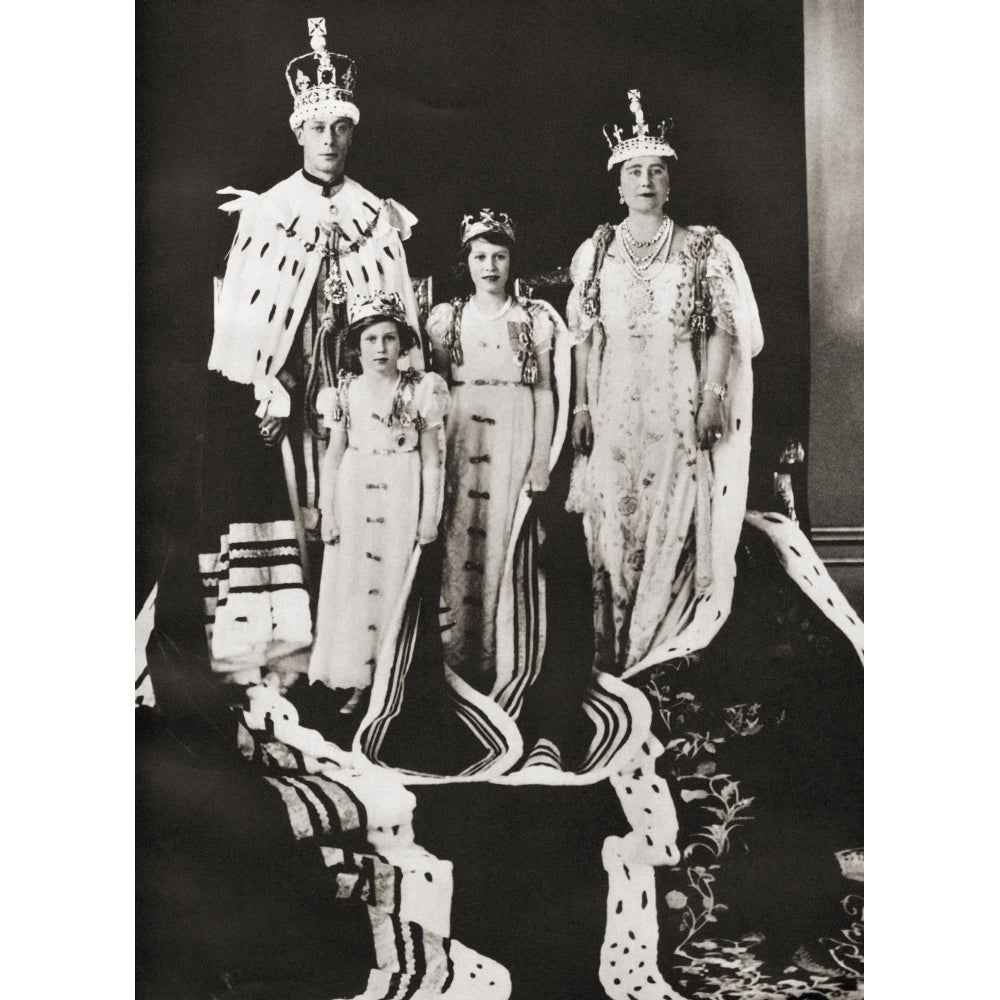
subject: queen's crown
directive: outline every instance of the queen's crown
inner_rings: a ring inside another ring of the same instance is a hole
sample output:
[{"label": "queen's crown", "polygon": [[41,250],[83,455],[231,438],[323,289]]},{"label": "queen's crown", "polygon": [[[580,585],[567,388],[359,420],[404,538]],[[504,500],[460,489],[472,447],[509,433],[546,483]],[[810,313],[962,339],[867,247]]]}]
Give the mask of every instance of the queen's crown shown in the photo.
[{"label": "queen's crown", "polygon": [[604,125],[604,134],[611,150],[611,156],[608,162],[608,170],[616,164],[636,156],[651,155],[676,158],[676,154],[669,142],[673,128],[673,119],[664,119],[653,131],[647,122],[641,105],[639,89],[628,90],[629,109],[633,115],[632,135],[626,138],[620,126]]}]

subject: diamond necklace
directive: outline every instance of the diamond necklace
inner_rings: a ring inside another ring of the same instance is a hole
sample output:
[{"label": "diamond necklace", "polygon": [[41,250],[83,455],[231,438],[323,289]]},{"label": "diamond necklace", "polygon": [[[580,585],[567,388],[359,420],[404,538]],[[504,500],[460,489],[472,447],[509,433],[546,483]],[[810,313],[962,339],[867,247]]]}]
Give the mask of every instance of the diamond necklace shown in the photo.
[{"label": "diamond necklace", "polygon": [[[665,245],[668,249],[668,255],[674,229],[673,219],[666,218],[664,231],[655,241],[655,246],[651,252],[641,257],[637,257],[629,243],[627,237],[621,241],[626,264],[635,278],[647,282],[651,280],[651,276],[647,273]],[[659,274],[663,266],[655,273]],[[627,223],[622,228],[627,230]],[[660,263],[665,266],[666,260]]]},{"label": "diamond necklace", "polygon": [[641,241],[635,238],[631,231],[627,218],[624,225],[625,237],[629,240],[633,247],[639,248],[643,248],[651,246],[657,242],[661,237],[670,220],[669,217],[665,216],[653,238],[647,241]]}]

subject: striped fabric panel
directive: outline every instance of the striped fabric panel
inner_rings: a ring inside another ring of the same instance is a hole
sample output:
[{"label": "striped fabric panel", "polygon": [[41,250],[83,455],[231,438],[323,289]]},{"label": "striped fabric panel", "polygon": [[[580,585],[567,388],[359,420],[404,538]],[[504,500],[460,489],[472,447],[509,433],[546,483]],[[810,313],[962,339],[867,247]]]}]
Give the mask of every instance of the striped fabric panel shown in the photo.
[{"label": "striped fabric panel", "polygon": [[560,771],[562,765],[560,752],[556,746],[548,740],[540,738],[522,765],[522,769],[530,767],[549,767]]},{"label": "striped fabric panel", "polygon": [[634,733],[633,713],[630,703],[633,693],[640,698],[644,696],[608,675],[598,675],[597,682],[588,689],[583,706],[585,713],[594,725],[594,734],[584,760],[579,769],[581,774],[602,769],[622,750]]},{"label": "striped fabric panel", "polygon": [[[402,920],[369,907],[369,916],[372,928],[378,973],[389,974],[386,982],[380,975],[376,980],[378,993],[365,991],[365,1000],[408,1000],[418,994],[431,996],[443,993],[450,985],[454,972],[450,954],[450,942],[448,938],[428,932],[418,924]],[[370,981],[369,990],[374,984]]]},{"label": "striped fabric panel", "polygon": [[436,857],[413,845],[387,853],[371,851],[370,842],[361,853],[324,845],[320,849],[325,865],[337,881],[338,898],[354,898],[413,923],[418,923],[426,929],[445,937],[450,935],[451,904],[454,884],[452,863]]},{"label": "striped fabric panel", "polygon": [[286,809],[293,834],[297,840],[306,840],[315,837],[315,828],[307,805],[296,790],[287,784],[280,778],[265,777],[266,781],[279,792]]},{"label": "striped fabric panel", "polygon": [[503,733],[494,724],[487,714],[482,711],[480,707],[466,699],[453,686],[448,690],[457,714],[480,741],[486,750],[486,755],[459,772],[458,777],[472,777],[492,769],[495,763],[511,751],[511,745]]},{"label": "striped fabric panel", "polygon": [[[369,759],[376,763],[385,764],[380,755],[390,724],[398,716],[402,703],[406,677],[411,665],[418,627],[423,609],[423,600],[407,603],[391,661],[386,664],[386,658],[381,658],[378,669],[388,668],[386,694],[374,717],[367,722],[356,738],[357,744]],[[457,777],[470,777],[489,770],[511,750],[509,742],[483,709],[463,696],[452,683],[448,693],[455,713],[482,745],[482,754],[456,773]],[[413,771],[407,771],[415,776],[434,777],[439,776]]]},{"label": "striped fabric panel", "polygon": [[346,898],[341,892],[341,886],[348,890],[347,897],[360,900],[386,914],[399,914],[401,900],[403,876],[402,870],[379,855],[357,854],[334,848],[324,848],[322,851],[325,863],[336,877],[338,886],[338,898]]},{"label": "striped fabric panel", "polygon": [[275,738],[268,738],[261,734],[254,734],[255,738],[252,759],[267,769],[284,772],[289,771],[304,770],[304,760],[300,751]]},{"label": "striped fabric panel", "polygon": [[[224,602],[229,593],[256,592],[302,586],[301,558],[293,521],[277,521],[276,522],[231,524],[228,534],[221,536],[219,552],[199,554],[199,567],[208,615],[208,600],[214,596],[216,602]],[[214,609],[208,617],[214,617]]]},{"label": "striped fabric panel", "polygon": [[335,838],[343,834],[364,831],[367,826],[367,812],[354,794],[344,785],[318,775],[291,775],[273,776],[265,775],[264,779],[278,791],[285,805],[293,832],[298,840]]},{"label": "striped fabric panel", "polygon": [[538,566],[538,554],[539,544],[537,520],[527,518],[518,536],[514,551],[511,578],[507,583],[512,597],[514,621],[514,643],[511,673],[507,680],[493,692],[494,699],[514,719],[519,715],[527,689],[538,679],[544,649],[545,591],[544,576]]},{"label": "striped fabric panel", "polygon": [[224,592],[228,592],[228,536],[222,536],[220,540],[220,553],[203,553],[198,556],[205,624],[210,648],[212,628],[214,624],[220,589],[225,588]]},{"label": "striped fabric panel", "polygon": [[412,610],[408,603],[397,637],[387,683],[387,693],[378,714],[356,737],[365,755],[374,762],[381,763],[380,754],[390,723],[399,715],[402,704],[406,676],[411,664],[422,607],[422,600]]}]

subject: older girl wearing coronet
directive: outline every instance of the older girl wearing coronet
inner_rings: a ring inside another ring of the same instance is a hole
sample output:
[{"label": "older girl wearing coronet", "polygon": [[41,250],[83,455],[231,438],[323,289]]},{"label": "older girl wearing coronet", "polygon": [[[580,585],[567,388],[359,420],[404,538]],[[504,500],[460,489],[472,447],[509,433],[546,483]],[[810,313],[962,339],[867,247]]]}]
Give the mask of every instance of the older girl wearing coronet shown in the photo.
[{"label": "older girl wearing coronet", "polygon": [[537,578],[534,567],[512,566],[514,545],[532,495],[545,490],[565,427],[564,415],[558,433],[552,390],[552,353],[554,340],[566,329],[561,319],[548,303],[516,295],[512,271],[516,242],[513,222],[505,212],[483,209],[462,219],[461,254],[472,282],[473,294],[434,307],[426,323],[437,365],[451,385],[452,410],[448,421],[444,531],[445,548],[442,581],[442,618],[446,665],[470,684],[510,708],[521,698],[527,674],[534,670],[541,651],[517,642],[513,632],[525,624],[516,620],[511,577],[520,571]]}]

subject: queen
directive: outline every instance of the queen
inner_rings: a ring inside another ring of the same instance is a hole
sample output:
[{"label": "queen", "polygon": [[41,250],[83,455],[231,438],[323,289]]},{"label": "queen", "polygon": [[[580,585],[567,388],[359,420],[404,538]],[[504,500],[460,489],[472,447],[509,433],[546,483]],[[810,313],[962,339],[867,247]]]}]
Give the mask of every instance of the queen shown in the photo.
[{"label": "queen", "polygon": [[670,162],[676,159],[666,122],[652,130],[643,113],[638,90],[627,94],[634,121],[629,138],[618,128],[604,131],[612,151],[606,167],[617,174],[619,199],[628,213],[618,225],[604,224],[580,246],[572,261],[568,324],[574,348],[575,386],[572,435],[576,456],[567,509],[581,514],[592,568],[595,616],[595,668],[627,676],[652,664],[706,645],[729,613],[735,575],[734,555],[745,511],[750,445],[752,390],[751,360],[763,343],[756,303],[742,262],[734,246],[714,228],[678,226],[666,211],[670,195]]}]

